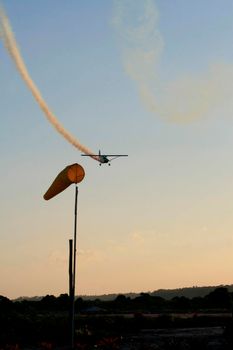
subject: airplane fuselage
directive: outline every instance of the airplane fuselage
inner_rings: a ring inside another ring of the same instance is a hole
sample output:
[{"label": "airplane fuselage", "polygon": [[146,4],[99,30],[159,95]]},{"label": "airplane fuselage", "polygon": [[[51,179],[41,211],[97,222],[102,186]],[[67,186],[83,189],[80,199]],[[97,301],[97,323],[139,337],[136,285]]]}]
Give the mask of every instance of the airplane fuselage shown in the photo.
[{"label": "airplane fuselage", "polygon": [[106,156],[100,155],[99,156],[99,162],[102,163],[108,163],[109,161],[109,160]]}]

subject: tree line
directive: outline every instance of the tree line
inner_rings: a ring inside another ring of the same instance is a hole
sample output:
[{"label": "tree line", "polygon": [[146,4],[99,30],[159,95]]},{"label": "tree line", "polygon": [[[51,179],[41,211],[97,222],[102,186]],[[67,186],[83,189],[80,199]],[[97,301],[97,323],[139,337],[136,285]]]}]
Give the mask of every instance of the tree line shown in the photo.
[{"label": "tree line", "polygon": [[[120,294],[112,300],[107,300],[94,299],[90,300],[81,298],[82,297],[76,298],[75,305],[75,309],[76,313],[133,313],[137,312],[150,313],[179,312],[190,312],[213,311],[222,311],[231,312],[232,310],[233,292],[229,292],[226,287],[219,287],[212,291],[204,297],[200,297],[188,298],[184,296],[176,296],[169,300],[158,296],[151,295],[148,293],[142,293],[134,298]],[[0,313],[2,314],[10,312],[18,312],[20,313],[37,311],[38,312],[60,312],[69,310],[70,304],[70,299],[68,294],[62,294],[56,298],[54,295],[46,295],[40,300],[28,300],[12,301],[6,297],[0,295]]]},{"label": "tree line", "polygon": [[[232,341],[233,327],[231,314],[232,308],[233,293],[221,286],[203,297],[188,298],[184,296],[176,296],[169,300],[143,292],[135,298],[121,294],[117,295],[114,299],[110,300],[75,298],[75,321],[77,333],[76,339],[83,344],[92,344],[87,349],[93,349],[95,344],[106,338],[128,336],[128,334],[137,334],[142,329],[199,327],[222,326],[225,330],[224,334]],[[67,293],[59,296],[47,295],[39,300],[23,300],[13,301],[4,296],[0,296],[0,349],[11,349],[28,348],[37,344],[42,350],[41,344],[53,344],[59,346],[67,344],[70,336],[69,317],[70,299]],[[191,317],[182,317],[184,313],[191,313]],[[151,313],[159,313],[155,317],[151,317]],[[9,344],[17,344],[10,348]]]}]

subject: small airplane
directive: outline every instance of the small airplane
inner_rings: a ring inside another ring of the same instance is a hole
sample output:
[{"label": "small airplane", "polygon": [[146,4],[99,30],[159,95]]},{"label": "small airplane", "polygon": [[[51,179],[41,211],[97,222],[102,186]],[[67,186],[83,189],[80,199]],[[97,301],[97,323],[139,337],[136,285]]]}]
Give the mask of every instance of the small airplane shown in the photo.
[{"label": "small airplane", "polygon": [[[129,155],[115,154],[116,155],[110,154],[101,154],[101,153],[100,149],[98,155],[92,154],[82,154],[80,155],[90,157],[98,161],[100,166],[103,164],[104,164],[108,163],[109,167],[111,165],[110,162],[115,159],[119,157],[125,157]],[[111,159],[107,158],[110,157],[111,157]]]}]

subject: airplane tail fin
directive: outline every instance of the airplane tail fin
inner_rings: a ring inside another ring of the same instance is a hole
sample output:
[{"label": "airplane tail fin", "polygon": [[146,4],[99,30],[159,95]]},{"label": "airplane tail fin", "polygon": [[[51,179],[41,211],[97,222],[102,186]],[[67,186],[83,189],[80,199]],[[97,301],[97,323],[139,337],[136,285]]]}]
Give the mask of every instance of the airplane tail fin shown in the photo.
[{"label": "airplane tail fin", "polygon": [[101,156],[101,151],[99,149],[99,156]]}]

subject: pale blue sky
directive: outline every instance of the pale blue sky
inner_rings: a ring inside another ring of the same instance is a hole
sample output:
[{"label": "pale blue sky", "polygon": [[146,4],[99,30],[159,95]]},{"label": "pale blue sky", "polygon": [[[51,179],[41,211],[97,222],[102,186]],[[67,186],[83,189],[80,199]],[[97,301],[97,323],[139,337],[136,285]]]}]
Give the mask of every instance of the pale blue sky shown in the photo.
[{"label": "pale blue sky", "polygon": [[[111,167],[100,167],[91,159],[82,159],[78,151],[59,135],[49,124],[22,80],[5,49],[0,44],[0,62],[1,124],[0,150],[1,164],[0,276],[1,282],[0,293],[12,298],[21,295],[59,294],[68,291],[67,261],[68,240],[73,234],[73,188],[69,189],[49,202],[43,201],[43,195],[58,172],[69,164],[80,162],[86,170],[86,177],[80,185],[79,212],[79,247],[80,251],[77,292],[81,294],[140,291],[187,286],[232,283],[233,263],[232,253],[233,245],[232,225],[233,171],[232,161],[233,133],[232,105],[229,101],[231,86],[221,67],[209,81],[223,81],[223,93],[226,85],[227,100],[221,97],[216,106],[214,100],[218,92],[210,98],[210,109],[197,120],[182,123],[165,121],[158,111],[151,113],[140,98],[137,83],[128,76],[123,65],[121,41],[113,25],[114,2],[107,0],[64,1],[58,0],[22,1],[10,0],[4,4],[26,64],[31,75],[51,109],[66,128],[84,144],[94,150],[113,153],[128,153],[130,157],[114,161]],[[233,66],[232,38],[233,34],[233,2],[228,0],[166,1],[155,1],[159,17],[158,26],[164,45],[159,64],[160,83],[191,76],[200,76],[200,81],[205,80],[209,65],[222,64],[230,73]]]}]

